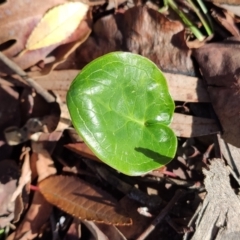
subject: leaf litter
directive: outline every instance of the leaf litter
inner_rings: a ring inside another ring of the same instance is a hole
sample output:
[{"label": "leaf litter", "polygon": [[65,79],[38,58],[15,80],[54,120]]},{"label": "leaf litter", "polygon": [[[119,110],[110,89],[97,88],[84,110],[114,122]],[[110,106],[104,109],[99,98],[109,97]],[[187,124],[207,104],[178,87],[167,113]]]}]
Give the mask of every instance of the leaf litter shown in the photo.
[{"label": "leaf litter", "polygon": [[[234,1],[216,1],[206,4],[208,11],[216,21],[212,21],[215,31],[213,35],[202,42],[195,39],[186,26],[170,7],[161,14],[158,10],[162,7],[162,3],[124,1],[104,3],[100,2],[84,1],[84,5],[78,1],[55,0],[44,2],[36,0],[30,4],[28,0],[20,1],[7,0],[0,5],[0,49],[7,58],[17,65],[23,72],[16,70],[16,66],[0,58],[0,152],[0,228],[8,235],[7,239],[56,239],[62,236],[66,239],[153,239],[200,239],[206,234],[206,239],[214,239],[208,234],[214,229],[218,235],[229,236],[238,228],[233,221],[239,211],[238,201],[236,193],[239,186],[239,110],[238,52],[239,44],[239,4]],[[140,177],[131,177],[121,174],[102,163],[88,148],[71,127],[66,106],[66,93],[72,81],[85,65],[96,58],[112,51],[126,51],[140,54],[152,60],[164,72],[176,106],[172,127],[178,137],[178,148],[174,160],[163,168],[154,171]],[[74,23],[64,25],[56,20],[56,15],[70,5],[78,12],[76,6],[85,6],[82,14],[74,14]],[[190,6],[184,3],[178,7],[184,10],[191,21],[203,31],[203,26],[197,19]],[[217,209],[212,217],[221,217],[226,224],[227,228],[220,224],[216,229],[207,213],[206,208]],[[231,200],[224,199],[224,210],[229,208],[227,220],[223,208],[213,208],[219,204],[224,185],[224,191],[231,193]],[[222,184],[215,182],[210,183],[208,177],[221,177]],[[54,26],[60,29],[60,36],[45,26]],[[42,88],[35,88],[34,84],[29,86],[29,77]],[[29,149],[23,161],[21,159],[22,149]],[[53,14],[53,18],[48,19],[48,14]],[[231,183],[226,175],[231,174]],[[201,218],[201,222],[196,222],[196,217]],[[216,159],[222,157],[225,162]],[[230,209],[234,204],[235,210]]]}]

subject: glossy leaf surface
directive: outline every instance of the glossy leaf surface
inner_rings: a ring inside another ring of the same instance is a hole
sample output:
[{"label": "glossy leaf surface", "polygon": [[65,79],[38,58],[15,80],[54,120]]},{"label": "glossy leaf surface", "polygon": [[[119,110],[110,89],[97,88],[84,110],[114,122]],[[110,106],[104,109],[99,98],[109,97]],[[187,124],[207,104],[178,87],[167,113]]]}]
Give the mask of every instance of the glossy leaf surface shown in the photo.
[{"label": "glossy leaf surface", "polygon": [[168,126],[171,122],[174,110],[174,103],[168,91],[168,87],[165,79],[162,73],[153,62],[143,57],[135,54],[123,52],[115,52],[103,56],[93,61],[85,67],[72,83],[68,92],[67,99],[68,106],[74,127],[98,158],[115,169],[127,175],[141,175],[168,163],[174,157],[177,145],[177,140],[175,134]]}]

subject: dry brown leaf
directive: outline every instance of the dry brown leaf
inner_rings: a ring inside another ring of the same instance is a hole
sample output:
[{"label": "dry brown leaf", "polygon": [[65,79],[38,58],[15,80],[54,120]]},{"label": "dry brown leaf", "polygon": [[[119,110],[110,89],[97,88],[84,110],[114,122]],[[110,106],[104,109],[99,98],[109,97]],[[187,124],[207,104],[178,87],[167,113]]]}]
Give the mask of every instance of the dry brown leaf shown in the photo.
[{"label": "dry brown leaf", "polygon": [[22,214],[25,208],[27,208],[28,204],[24,203],[23,196],[21,193],[16,199],[15,202],[14,217],[13,223],[15,223],[19,221]]},{"label": "dry brown leaf", "polygon": [[113,51],[121,50],[122,39],[122,35],[117,25],[117,20],[119,16],[119,21],[123,20],[121,15],[113,16],[115,15],[109,15],[99,19],[93,26],[93,36],[91,36],[77,49],[75,59],[76,64],[80,70],[81,68],[94,59],[100,56]]},{"label": "dry brown leaf", "polygon": [[60,119],[57,126],[56,127],[55,131],[61,131],[61,132],[65,130],[66,129],[71,126],[72,122],[71,123],[71,119],[68,108],[66,103],[61,101],[61,99],[58,95],[56,101],[59,105],[61,113],[60,114]]},{"label": "dry brown leaf", "polygon": [[114,16],[109,16],[99,19],[95,24],[93,28],[93,35],[77,49],[76,61],[80,69],[85,65],[97,57],[98,57],[109,52],[122,50],[137,53],[150,59],[158,65],[162,71],[189,75],[193,75],[195,74],[191,57],[191,53],[186,44],[184,37],[184,26],[178,21],[171,21],[157,11],[149,8],[140,6],[128,9],[124,14],[117,14]]},{"label": "dry brown leaf", "polygon": [[[41,19],[44,13],[49,9],[59,4],[62,4],[66,2],[66,0],[60,0],[44,1],[44,5],[42,0],[34,0],[30,5],[28,0],[14,1],[16,0],[9,0],[0,6],[0,27],[1,31],[0,40],[0,45],[15,38],[16,43],[4,50],[4,54],[11,58],[17,54],[24,49],[26,41],[29,35],[36,25]],[[45,49],[42,51],[32,52],[24,56],[20,57],[18,62],[19,66],[25,69],[39,61],[45,57],[53,49]],[[0,63],[1,72],[11,73],[7,67]]]},{"label": "dry brown leaf", "polygon": [[46,150],[42,149],[40,153],[38,153],[38,156],[36,164],[38,175],[38,182],[39,182],[48,177],[52,175],[56,174],[56,169],[54,165],[54,161],[52,159],[50,155]]},{"label": "dry brown leaf", "polygon": [[18,182],[18,186],[14,192],[12,196],[11,201],[14,202],[19,195],[21,195],[23,189],[25,185],[29,183],[29,185],[31,181],[31,177],[30,160],[30,156],[29,154],[30,148],[26,148],[23,153],[21,157],[19,158],[23,158],[24,155],[24,162],[23,162],[21,175]]},{"label": "dry brown leaf", "polygon": [[[9,0],[0,6],[0,27],[1,29],[0,44],[6,45],[3,50],[4,54],[10,58],[19,65],[22,69],[26,69],[40,62],[40,61],[45,62],[45,57],[49,54],[55,58],[55,60],[47,66],[46,72],[48,72],[60,62],[65,60],[68,55],[74,50],[76,46],[81,44],[90,33],[91,24],[89,24],[89,20],[83,20],[74,32],[61,43],[56,44],[43,48],[32,51],[28,51],[22,55],[17,54],[24,49],[27,39],[35,27],[40,21],[44,13],[55,6],[68,2],[67,0],[55,0],[44,2],[44,3],[40,0],[36,0],[30,4],[28,0],[17,1]],[[11,70],[0,61],[0,68],[2,73],[13,74]],[[59,47],[59,50],[55,53],[50,53],[61,44],[66,44],[63,48]],[[16,41],[13,45],[9,46],[10,45],[5,43],[14,39]]]},{"label": "dry brown leaf", "polygon": [[66,212],[74,216],[85,220],[89,220],[98,222],[102,222],[107,224],[118,225],[131,225],[132,222],[131,219],[121,214],[121,210],[118,205],[115,199],[105,192],[100,189],[81,180],[75,177],[59,176],[55,176],[48,178],[39,183],[39,187],[41,192],[48,201]]},{"label": "dry brown leaf", "polygon": [[187,46],[184,37],[184,27],[180,21],[172,21],[168,19],[163,15],[157,11],[146,7],[132,7],[124,15],[124,20],[121,27],[124,41],[123,46],[125,49],[131,52],[137,53],[146,57],[153,61],[163,71],[178,73],[183,73],[187,75],[191,75],[194,74],[193,63],[190,57],[190,51]]},{"label": "dry brown leaf", "polygon": [[72,34],[77,28],[83,18],[86,14],[88,10],[88,5],[80,2],[68,2],[68,3],[55,7],[47,12],[31,34],[26,44],[26,50],[34,50],[52,45],[58,43],[62,41]]},{"label": "dry brown leaf", "polygon": [[235,37],[240,36],[240,33],[238,27],[237,27],[235,22],[234,17],[225,10],[221,11],[223,12],[217,12],[219,11],[212,10],[212,16],[227,30]]},{"label": "dry brown leaf", "polygon": [[[58,70],[65,69],[74,69],[76,68],[75,63],[72,59],[76,54],[75,50],[84,42],[86,41],[90,34],[92,30],[92,20],[87,18],[81,22],[79,26],[72,35],[72,38],[77,40],[72,42],[64,44],[59,47],[49,54],[49,57],[53,57],[54,61],[50,63],[47,64],[42,70],[40,74],[45,75],[49,73],[52,69],[56,69],[57,68]],[[76,37],[73,36],[75,35]]]},{"label": "dry brown leaf", "polygon": [[51,213],[52,209],[52,205],[47,202],[44,198],[41,193],[36,191],[34,194],[33,200],[29,209],[27,213],[21,223],[16,230],[14,239],[17,240],[26,240],[35,239],[36,237],[39,233],[39,231],[42,226],[48,219]]},{"label": "dry brown leaf", "polygon": [[[36,191],[34,194],[34,197],[30,207],[27,212],[17,229],[15,233],[15,240],[21,240],[25,239],[27,240],[34,239],[39,233],[39,231],[42,226],[46,222],[50,215],[52,210],[52,205],[46,201],[40,192]],[[54,163],[49,154],[45,149],[41,149],[41,152],[37,154],[36,158],[36,166],[38,177],[38,182],[45,178],[50,176],[56,174],[56,168],[54,167]]]},{"label": "dry brown leaf", "polygon": [[228,142],[240,148],[240,117],[239,113],[240,91],[240,44],[240,39],[233,38],[228,40],[221,43],[216,43],[208,44],[201,48],[194,51],[194,55],[198,61],[203,76],[207,82],[208,86],[208,90],[210,94],[210,98],[214,108],[221,123],[224,131],[222,137]]}]

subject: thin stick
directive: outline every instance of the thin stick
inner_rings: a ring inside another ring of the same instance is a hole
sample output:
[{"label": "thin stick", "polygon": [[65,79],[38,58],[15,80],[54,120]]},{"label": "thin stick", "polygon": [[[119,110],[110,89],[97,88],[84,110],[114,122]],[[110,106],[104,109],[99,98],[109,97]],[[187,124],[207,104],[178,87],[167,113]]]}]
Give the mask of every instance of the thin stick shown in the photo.
[{"label": "thin stick", "polygon": [[43,88],[31,78],[28,76],[26,72],[22,70],[19,66],[8,58],[1,52],[0,53],[0,60],[7,65],[10,69],[21,77],[33,88],[34,88],[36,92],[44,98],[47,102],[52,103],[50,102],[55,102],[55,98],[50,94]]},{"label": "thin stick", "polygon": [[166,206],[152,222],[149,226],[137,239],[138,240],[144,240],[155,228],[165,217],[174,206],[174,205],[185,192],[183,190],[179,189],[178,189],[175,194],[174,196]]}]

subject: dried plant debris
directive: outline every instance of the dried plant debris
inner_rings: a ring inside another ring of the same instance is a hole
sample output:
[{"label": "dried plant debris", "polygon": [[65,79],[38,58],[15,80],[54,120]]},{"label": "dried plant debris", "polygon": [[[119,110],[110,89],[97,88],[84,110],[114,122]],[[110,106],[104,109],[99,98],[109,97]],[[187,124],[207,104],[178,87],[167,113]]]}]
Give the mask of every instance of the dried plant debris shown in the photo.
[{"label": "dried plant debris", "polygon": [[240,16],[240,12],[239,1],[237,0],[208,0],[210,1],[224,9],[225,9],[237,15],[238,16]]},{"label": "dried plant debris", "polygon": [[[2,45],[5,54],[13,59],[21,68],[26,69],[36,64],[41,61],[45,61],[48,54],[61,44],[71,43],[81,39],[81,43],[90,32],[85,23],[84,28],[80,23],[86,13],[88,6],[79,2],[75,2],[71,3],[65,0],[55,0],[43,4],[42,1],[34,1],[30,5],[28,1],[16,1],[8,0],[7,3],[0,6],[0,12],[2,19],[0,26],[2,33],[0,37],[0,46]],[[71,48],[62,50],[65,53],[56,55],[55,64],[59,58],[61,62],[67,51],[71,51]],[[10,74],[12,73],[5,64],[0,63],[1,71]],[[35,51],[23,51],[24,49],[33,50]],[[69,28],[69,24],[71,25],[71,29]]]},{"label": "dried plant debris", "polygon": [[46,199],[51,203],[57,206],[63,210],[75,216],[84,220],[96,221],[97,222],[115,225],[132,225],[132,220],[122,214],[120,208],[115,200],[109,195],[103,191],[81,180],[74,177],[58,176],[54,177],[48,178],[39,183],[39,187],[41,192]]},{"label": "dried plant debris", "polygon": [[192,61],[190,57],[191,53],[186,44],[184,37],[184,27],[181,22],[168,20],[165,16],[154,10],[146,7],[133,7],[122,14],[118,14],[114,17],[110,16],[100,19],[95,24],[93,29],[94,35],[87,40],[80,48],[77,55],[82,57],[78,59],[79,64],[86,64],[97,57],[109,52],[119,50],[128,51],[140,54],[150,59],[154,62],[164,71],[193,75],[195,74]]},{"label": "dried plant debris", "polygon": [[240,76],[239,72],[240,66],[239,62],[240,50],[240,43],[239,39],[233,38],[220,43],[216,43],[208,44],[194,51],[194,55],[198,62],[201,71],[203,76],[207,83],[211,101],[218,117],[222,125],[223,131],[222,137],[228,142],[240,148],[240,143],[239,139],[240,135],[240,117],[239,113],[240,89]]},{"label": "dried plant debris", "polygon": [[[8,240],[15,239],[66,239],[71,240],[84,239],[112,239],[116,240],[139,239],[165,239],[183,239],[207,240],[218,239],[239,239],[239,225],[240,205],[237,193],[240,182],[238,177],[240,172],[240,142],[239,95],[240,15],[238,0],[216,0],[206,3],[206,7],[215,27],[213,35],[202,41],[196,39],[170,7],[160,14],[163,1],[152,4],[129,0],[108,1],[102,0],[97,1],[87,0],[83,2],[63,0],[40,1],[18,0],[7,0],[0,3],[0,183],[0,233],[5,234]],[[72,81],[85,65],[98,57],[113,51],[125,51],[140,54],[152,60],[162,71],[167,81],[170,93],[175,101],[176,108],[171,126],[178,138],[178,148],[174,161],[161,168],[138,177],[129,177],[114,170],[99,160],[72,128],[68,111],[66,107],[66,95]],[[180,10],[187,14],[199,30],[204,28],[185,2],[176,1]],[[205,106],[212,105],[221,123],[222,130],[215,119],[204,118],[200,113]],[[220,159],[215,159],[222,154],[228,166]],[[222,131],[223,140],[215,135]],[[226,36],[236,37],[225,40]]]},{"label": "dried plant debris", "polygon": [[170,72],[181,73],[188,75],[193,75],[194,73],[193,64],[190,55],[190,51],[187,46],[184,39],[184,27],[180,21],[172,21],[168,19],[163,15],[152,9],[144,7],[133,7],[124,13],[124,20],[122,23],[122,30],[124,42],[123,43],[123,47],[128,51],[140,54],[150,59],[158,65],[160,69]]},{"label": "dried plant debris", "polygon": [[210,163],[209,170],[203,170],[205,177],[204,181],[207,192],[206,198],[204,199],[202,208],[198,215],[195,228],[196,230],[191,239],[193,240],[204,239],[208,240],[215,239],[240,239],[240,228],[238,220],[240,216],[240,200],[239,196],[235,193],[230,184],[229,171],[227,167],[221,159],[212,159]]},{"label": "dried plant debris", "polygon": [[64,40],[74,32],[85,15],[88,10],[88,6],[80,2],[71,2],[64,4],[56,7],[47,12],[36,27],[32,32],[27,41],[26,46],[26,50],[33,50],[46,47],[60,42]]}]

